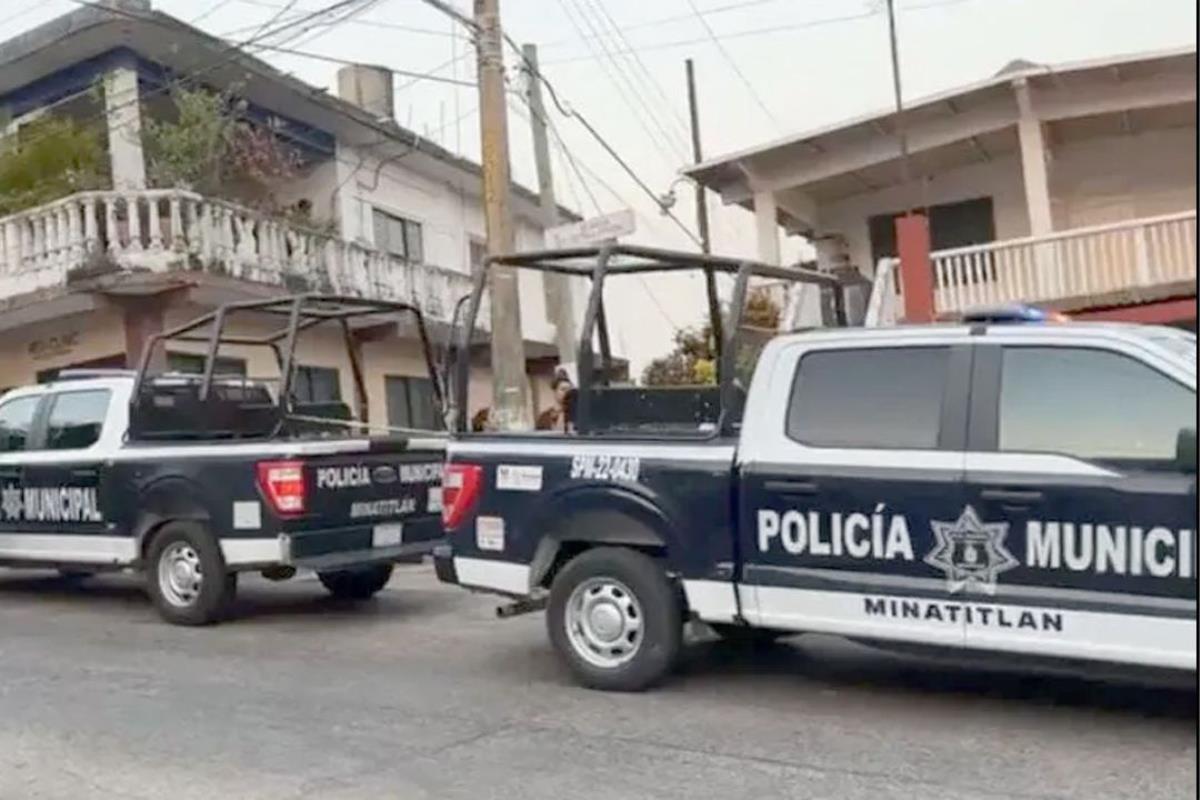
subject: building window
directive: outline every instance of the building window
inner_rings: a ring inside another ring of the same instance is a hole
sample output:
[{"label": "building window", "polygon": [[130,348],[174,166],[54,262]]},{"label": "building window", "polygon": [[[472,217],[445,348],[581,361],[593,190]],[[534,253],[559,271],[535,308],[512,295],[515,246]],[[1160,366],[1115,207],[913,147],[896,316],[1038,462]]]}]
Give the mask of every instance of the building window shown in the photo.
[{"label": "building window", "polygon": [[422,227],[420,223],[373,208],[374,242],[376,249],[389,253],[411,263],[420,263],[424,262]]},{"label": "building window", "polygon": [[947,348],[930,347],[905,349],[868,349],[819,351],[803,356],[793,386],[786,427],[788,437],[809,446],[837,448],[898,449],[935,449],[938,444],[943,393],[949,353]]},{"label": "building window", "polygon": [[385,383],[388,423],[392,427],[431,430],[440,428],[432,381],[427,378],[416,377],[386,376]]},{"label": "building window", "polygon": [[[995,229],[992,197],[985,197],[960,202],[929,206],[928,211],[931,245],[933,251],[983,244],[995,241]],[[882,258],[895,258],[898,254],[895,232],[895,221],[902,213],[892,213],[872,216],[868,221],[872,261],[872,268]]]},{"label": "building window", "polygon": [[[206,356],[198,354],[169,352],[167,356],[168,371],[189,374],[203,374]],[[247,366],[245,360],[237,358],[217,356],[214,367],[214,375],[231,375],[243,377],[247,376]]]},{"label": "building window", "polygon": [[109,404],[110,394],[108,390],[65,392],[55,396],[47,421],[46,448],[52,450],[71,450],[88,448],[99,440]]},{"label": "building window", "polygon": [[298,366],[295,371],[295,375],[292,388],[292,398],[299,403],[332,403],[341,401],[340,375],[337,369],[333,368],[304,366]]}]

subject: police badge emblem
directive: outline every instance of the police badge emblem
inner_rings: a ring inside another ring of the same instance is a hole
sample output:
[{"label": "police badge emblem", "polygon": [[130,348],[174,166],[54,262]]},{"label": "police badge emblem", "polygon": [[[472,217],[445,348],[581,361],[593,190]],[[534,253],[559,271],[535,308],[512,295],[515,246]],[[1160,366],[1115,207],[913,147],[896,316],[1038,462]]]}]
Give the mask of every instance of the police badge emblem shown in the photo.
[{"label": "police badge emblem", "polygon": [[924,559],[926,563],[943,571],[946,575],[948,592],[955,593],[964,590],[972,590],[991,595],[995,593],[997,575],[1020,564],[1004,544],[1008,530],[1008,523],[983,523],[973,508],[968,504],[955,522],[930,521],[936,542],[934,548]]}]

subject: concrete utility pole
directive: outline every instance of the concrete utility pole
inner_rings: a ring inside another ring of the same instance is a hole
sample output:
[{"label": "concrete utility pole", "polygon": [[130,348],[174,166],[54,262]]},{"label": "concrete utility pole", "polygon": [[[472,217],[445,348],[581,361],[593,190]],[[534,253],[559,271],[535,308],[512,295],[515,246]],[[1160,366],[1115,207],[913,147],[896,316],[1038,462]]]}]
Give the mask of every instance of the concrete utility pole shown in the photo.
[{"label": "concrete utility pole", "polygon": [[[537,47],[533,44],[525,44],[522,49],[527,77],[527,97],[529,105],[543,225],[547,228],[560,224],[560,219],[554,189],[547,121],[539,72]],[[555,328],[555,338],[559,363],[574,379],[576,350],[578,345],[578,336],[574,317],[575,309],[569,276],[543,272],[545,301],[548,315]]]},{"label": "concrete utility pole", "polygon": [[[499,13],[499,0],[474,0],[474,21],[476,29],[480,104],[484,204],[488,255],[492,256],[513,253],[515,245],[510,203],[511,185],[504,78],[503,44]],[[493,419],[500,430],[531,429],[532,420],[527,391],[517,273],[512,267],[495,267],[489,270],[489,287],[491,314],[491,367],[493,375]]]}]

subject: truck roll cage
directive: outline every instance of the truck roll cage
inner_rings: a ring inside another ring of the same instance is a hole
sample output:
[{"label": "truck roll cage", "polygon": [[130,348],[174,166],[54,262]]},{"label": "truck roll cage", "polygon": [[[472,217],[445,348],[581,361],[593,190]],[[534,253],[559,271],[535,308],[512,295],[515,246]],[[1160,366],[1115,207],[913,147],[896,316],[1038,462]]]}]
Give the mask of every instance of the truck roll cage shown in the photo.
[{"label": "truck roll cage", "polygon": [[[433,391],[435,407],[441,413],[444,408],[444,393],[423,316],[418,307],[407,303],[308,293],[266,299],[232,302],[151,337],[143,351],[134,382],[129,434],[135,438],[222,438],[248,436],[276,437],[287,424],[381,428],[397,433],[409,431],[368,423],[368,400],[354,322],[365,322],[364,327],[411,320],[419,338]],[[292,392],[297,366],[295,352],[300,333],[325,323],[337,324],[341,330],[352,373],[356,397],[357,424],[347,419],[349,409],[339,401],[339,409],[317,408],[297,409]],[[217,366],[222,345],[268,348],[274,355],[280,374],[277,398],[272,398],[260,381],[239,375],[218,375]],[[172,341],[204,345],[204,365],[201,374],[157,372],[152,368],[156,352]],[[284,325],[258,337],[228,333],[230,318],[240,314],[262,314],[285,319]]]},{"label": "truck roll cage", "polygon": [[[707,277],[708,316],[713,330],[717,357],[717,385],[714,399],[695,389],[687,400],[696,410],[717,403],[716,435],[733,432],[735,411],[738,407],[734,374],[750,280],[757,277],[789,283],[811,284],[830,290],[836,325],[846,325],[846,306],[842,283],[834,276],[805,268],[772,266],[751,260],[630,245],[611,244],[600,246],[542,250],[489,257],[477,273],[464,321],[456,339],[454,395],[457,413],[452,424],[457,433],[467,431],[466,404],[470,345],[491,272],[497,268],[516,268],[589,279],[591,284],[577,350],[579,387],[574,421],[577,434],[595,434],[603,427],[596,418],[598,389],[610,392],[614,363],[604,300],[605,281],[611,276],[700,271]],[[728,324],[723,319],[715,288],[715,274],[734,276]],[[652,387],[629,387],[638,393],[633,402],[644,404],[648,410],[665,407],[654,395],[671,392],[678,397],[680,389],[659,390]],[[599,365],[592,342],[599,346]]]}]

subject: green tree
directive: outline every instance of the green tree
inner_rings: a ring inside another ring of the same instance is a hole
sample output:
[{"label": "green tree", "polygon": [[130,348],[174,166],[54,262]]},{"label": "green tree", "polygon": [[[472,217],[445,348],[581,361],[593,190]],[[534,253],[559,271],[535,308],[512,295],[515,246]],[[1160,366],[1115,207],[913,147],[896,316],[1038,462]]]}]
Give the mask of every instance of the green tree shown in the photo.
[{"label": "green tree", "polygon": [[[698,328],[679,329],[674,336],[674,348],[671,353],[648,364],[643,371],[642,384],[652,386],[679,386],[716,384],[717,374],[715,339],[711,323]],[[766,289],[758,288],[748,294],[742,321],[743,344],[753,346],[738,354],[738,374],[751,370],[762,345],[777,330],[781,315],[780,309]],[[742,362],[749,359],[748,370]]]},{"label": "green tree", "polygon": [[53,201],[76,192],[104,188],[107,182],[108,168],[105,145],[96,126],[84,126],[69,117],[50,114],[23,125],[16,134],[0,139],[0,216]]}]

